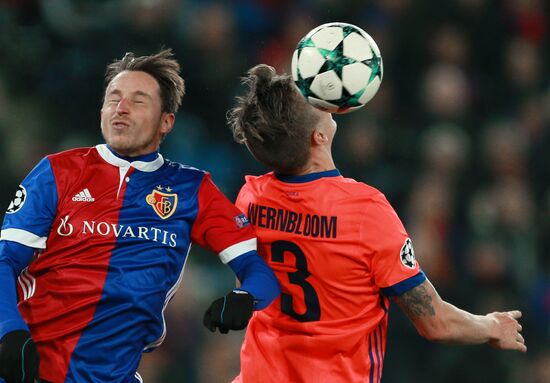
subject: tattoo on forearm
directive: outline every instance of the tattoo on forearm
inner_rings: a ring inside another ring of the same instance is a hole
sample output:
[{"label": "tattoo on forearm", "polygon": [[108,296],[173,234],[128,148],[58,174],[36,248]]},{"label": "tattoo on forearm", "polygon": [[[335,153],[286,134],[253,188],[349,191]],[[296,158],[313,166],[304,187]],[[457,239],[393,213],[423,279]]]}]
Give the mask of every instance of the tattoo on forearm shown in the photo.
[{"label": "tattoo on forearm", "polygon": [[409,291],[400,296],[398,299],[400,306],[405,312],[409,317],[434,316],[435,312],[434,308],[432,305],[432,298],[429,294],[425,286],[421,285]]}]

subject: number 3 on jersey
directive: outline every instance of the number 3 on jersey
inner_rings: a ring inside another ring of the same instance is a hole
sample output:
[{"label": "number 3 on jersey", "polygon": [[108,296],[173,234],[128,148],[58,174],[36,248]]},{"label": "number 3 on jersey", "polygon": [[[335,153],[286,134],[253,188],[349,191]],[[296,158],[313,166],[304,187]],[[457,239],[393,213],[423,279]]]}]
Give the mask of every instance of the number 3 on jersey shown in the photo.
[{"label": "number 3 on jersey", "polygon": [[288,272],[288,278],[290,283],[302,287],[306,311],[301,315],[294,310],[293,303],[294,298],[291,294],[281,293],[281,311],[299,321],[303,322],[318,321],[321,313],[318,296],[312,285],[306,280],[310,275],[305,255],[299,246],[292,242],[288,241],[274,241],[271,246],[272,262],[284,263],[284,259],[285,253],[291,253],[295,258],[297,271],[292,272]]}]

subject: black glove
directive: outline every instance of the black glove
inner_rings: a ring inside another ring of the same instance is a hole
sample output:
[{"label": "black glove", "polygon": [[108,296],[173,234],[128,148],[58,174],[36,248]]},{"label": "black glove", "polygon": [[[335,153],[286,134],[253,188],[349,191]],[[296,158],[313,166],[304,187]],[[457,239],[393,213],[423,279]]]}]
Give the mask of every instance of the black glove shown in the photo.
[{"label": "black glove", "polygon": [[39,356],[35,345],[28,331],[22,330],[16,330],[5,334],[0,344],[0,377],[4,378],[6,383],[32,383],[39,380]]},{"label": "black glove", "polygon": [[212,332],[216,331],[217,326],[222,334],[226,334],[230,330],[243,330],[247,325],[249,320],[252,315],[254,307],[254,299],[251,294],[244,291],[234,290],[225,296],[214,301],[205,313],[203,321],[204,325]]}]

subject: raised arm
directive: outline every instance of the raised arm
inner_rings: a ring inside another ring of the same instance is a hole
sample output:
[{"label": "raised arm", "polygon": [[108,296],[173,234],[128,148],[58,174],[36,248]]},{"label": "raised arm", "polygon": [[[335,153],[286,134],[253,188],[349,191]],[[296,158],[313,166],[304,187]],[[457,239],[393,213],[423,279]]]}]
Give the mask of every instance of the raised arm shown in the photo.
[{"label": "raised arm", "polygon": [[460,344],[479,344],[486,343],[498,349],[504,349],[515,350],[523,352],[527,351],[524,338],[521,334],[522,327],[517,320],[521,317],[521,311],[495,312],[484,315],[475,315],[460,309],[449,303],[442,300],[432,284],[427,280],[421,284],[399,296],[395,297],[395,301],[413,323],[420,335],[429,340],[436,342]]}]

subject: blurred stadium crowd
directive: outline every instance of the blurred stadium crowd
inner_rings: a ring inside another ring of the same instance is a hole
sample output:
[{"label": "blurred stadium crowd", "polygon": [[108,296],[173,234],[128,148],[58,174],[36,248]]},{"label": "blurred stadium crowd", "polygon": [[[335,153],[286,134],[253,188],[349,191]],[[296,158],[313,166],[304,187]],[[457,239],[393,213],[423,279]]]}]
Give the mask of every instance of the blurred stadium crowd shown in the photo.
[{"label": "blurred stadium crowd", "polygon": [[[324,22],[343,21],[357,24],[370,33],[380,46],[385,66],[384,79],[378,95],[362,110],[335,118],[339,125],[334,156],[341,173],[382,189],[401,217],[412,237],[420,264],[445,299],[476,313],[518,308],[523,311],[524,333],[529,350],[526,355],[494,351],[486,347],[454,347],[431,344],[422,339],[395,305],[391,314],[383,382],[549,383],[550,379],[550,4],[544,0],[452,0],[437,2],[426,0],[237,0],[229,1],[173,0],[0,0],[0,205],[6,209],[19,182],[43,155],[73,147],[100,143],[99,120],[105,65],[129,51],[147,55],[164,46],[173,48],[182,68],[188,91],[174,129],[162,147],[165,157],[211,171],[218,186],[233,200],[246,174],[265,172],[232,138],[224,117],[240,88],[239,79],[249,67],[262,62],[288,72],[295,43],[311,28]],[[168,336],[161,348],[144,357],[140,371],[146,383],[194,382],[207,383],[228,382],[238,371],[238,351],[243,334],[213,335],[202,327],[202,315],[210,300],[233,284],[233,276],[213,255],[194,247],[180,291],[166,310]]]}]

